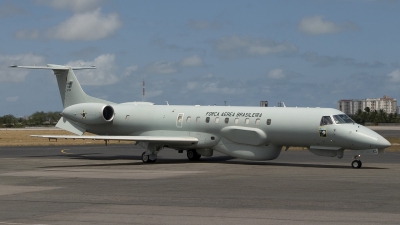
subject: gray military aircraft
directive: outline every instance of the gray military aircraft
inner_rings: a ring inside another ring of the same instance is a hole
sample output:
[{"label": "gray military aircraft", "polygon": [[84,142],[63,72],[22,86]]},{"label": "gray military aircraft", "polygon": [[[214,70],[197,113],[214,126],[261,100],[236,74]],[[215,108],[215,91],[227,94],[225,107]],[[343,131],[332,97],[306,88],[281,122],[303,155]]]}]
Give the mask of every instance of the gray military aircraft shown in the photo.
[{"label": "gray military aircraft", "polygon": [[[186,149],[188,160],[198,160],[202,156],[212,156],[214,151],[238,158],[250,160],[272,160],[277,158],[283,148],[287,149],[293,146],[306,148],[311,152],[319,156],[343,158],[344,150],[350,150],[354,156],[351,166],[359,169],[362,165],[360,158],[361,154],[375,154],[384,153],[385,148],[392,146],[387,140],[372,130],[356,123],[341,111],[329,108],[253,107],[156,105],[148,102],[130,102],[118,104],[87,95],[82,89],[73,71],[80,69],[92,69],[96,67],[74,67],[48,64],[47,67],[27,66],[10,66],[16,68],[39,69],[46,69],[53,70],[57,79],[64,110],[56,126],[77,135],[36,135],[36,137],[49,138],[90,139],[107,141],[112,140],[126,140],[135,141],[147,150],[142,153],[142,162],[147,163],[152,163],[156,161],[158,152],[165,147],[174,149],[181,153]],[[98,136],[80,136],[86,131]]]}]

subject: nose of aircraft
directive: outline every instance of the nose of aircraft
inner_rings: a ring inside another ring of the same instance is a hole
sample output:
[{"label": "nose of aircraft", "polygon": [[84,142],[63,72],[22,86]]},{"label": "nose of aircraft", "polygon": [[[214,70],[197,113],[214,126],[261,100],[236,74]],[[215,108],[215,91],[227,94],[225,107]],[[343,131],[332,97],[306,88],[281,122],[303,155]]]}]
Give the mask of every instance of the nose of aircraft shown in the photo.
[{"label": "nose of aircraft", "polygon": [[359,125],[358,124],[357,133],[362,136],[363,136],[362,141],[370,146],[375,148],[382,149],[387,148],[391,146],[391,145],[392,144],[379,134],[372,130],[366,127]]},{"label": "nose of aircraft", "polygon": [[391,146],[391,143],[384,138],[380,135],[378,133],[378,139],[376,143],[378,149],[382,149],[387,148]]},{"label": "nose of aircraft", "polygon": [[351,149],[369,149],[373,148],[382,149],[390,147],[392,145],[386,139],[379,134],[372,130],[368,128],[358,124],[348,124],[336,130],[336,135],[343,140],[347,140],[350,145],[348,148]]}]

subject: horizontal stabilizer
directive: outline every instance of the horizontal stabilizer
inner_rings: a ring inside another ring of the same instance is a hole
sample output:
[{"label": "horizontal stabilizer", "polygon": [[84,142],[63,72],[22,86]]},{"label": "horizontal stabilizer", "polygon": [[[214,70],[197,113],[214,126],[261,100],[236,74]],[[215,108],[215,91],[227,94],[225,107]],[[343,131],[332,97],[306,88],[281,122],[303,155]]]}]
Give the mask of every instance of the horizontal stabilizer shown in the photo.
[{"label": "horizontal stabilizer", "polygon": [[56,139],[79,139],[102,140],[115,140],[128,141],[147,142],[164,144],[185,145],[194,144],[198,143],[198,139],[193,137],[177,137],[155,136],[99,136],[83,136],[61,135],[31,135],[31,137],[47,138]]},{"label": "horizontal stabilizer", "polygon": [[56,127],[60,128],[64,130],[66,130],[77,135],[82,135],[86,130],[86,129],[81,127],[74,123],[67,120],[67,119],[63,117],[62,116],[56,125]]},{"label": "horizontal stabilizer", "polygon": [[13,68],[17,68],[34,69],[41,69],[58,70],[67,70],[71,69],[75,70],[90,69],[96,69],[96,67],[95,66],[85,67],[75,67],[59,65],[51,64],[47,64],[47,66],[22,66],[12,65],[9,67]]}]

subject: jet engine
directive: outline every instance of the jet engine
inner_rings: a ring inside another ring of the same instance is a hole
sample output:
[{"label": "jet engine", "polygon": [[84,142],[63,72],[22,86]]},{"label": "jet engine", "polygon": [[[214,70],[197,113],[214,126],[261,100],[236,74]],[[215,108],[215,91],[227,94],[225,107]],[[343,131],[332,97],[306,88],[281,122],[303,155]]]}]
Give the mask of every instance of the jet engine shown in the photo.
[{"label": "jet engine", "polygon": [[112,106],[102,103],[81,103],[79,104],[71,105],[63,110],[62,116],[66,118],[79,123],[88,124],[104,124],[113,121],[114,117],[114,109]]}]

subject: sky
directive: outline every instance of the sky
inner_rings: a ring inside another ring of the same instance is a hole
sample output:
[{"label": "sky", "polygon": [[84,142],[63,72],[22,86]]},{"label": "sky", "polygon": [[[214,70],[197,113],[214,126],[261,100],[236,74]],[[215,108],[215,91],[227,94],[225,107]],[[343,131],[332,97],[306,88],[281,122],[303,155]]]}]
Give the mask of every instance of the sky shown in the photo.
[{"label": "sky", "polygon": [[97,66],[96,70],[74,71],[86,94],[118,103],[142,101],[142,83],[145,79],[145,100],[160,105],[168,103],[172,105],[210,105],[259,106],[261,100],[267,100],[272,108],[282,101],[289,107],[322,107],[337,108],[337,100],[344,99],[378,98],[386,95],[400,99],[400,1],[348,0],[327,1],[321,0],[259,0],[178,1],[174,0],[122,1],[92,0],[42,0],[22,1],[0,0],[0,116],[10,114],[17,116],[29,115],[37,111],[62,111],[62,105],[56,79],[51,70],[30,70],[9,68],[10,65],[44,66],[50,64],[77,66]]}]

